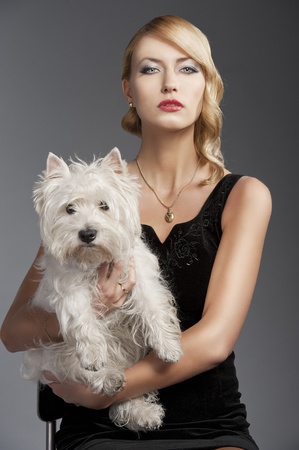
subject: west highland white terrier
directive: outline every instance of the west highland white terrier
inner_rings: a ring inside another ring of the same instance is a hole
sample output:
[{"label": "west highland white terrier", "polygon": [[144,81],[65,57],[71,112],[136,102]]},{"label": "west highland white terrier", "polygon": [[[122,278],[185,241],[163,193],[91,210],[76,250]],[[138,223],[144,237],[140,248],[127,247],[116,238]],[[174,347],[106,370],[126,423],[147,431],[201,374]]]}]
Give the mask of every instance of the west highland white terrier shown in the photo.
[{"label": "west highland white terrier", "polygon": [[[62,380],[66,378],[89,385],[94,393],[103,392],[111,396],[124,386],[124,370],[134,364],[153,349],[163,361],[176,362],[182,354],[179,322],[177,318],[174,299],[161,276],[157,259],[142,240],[138,206],[139,186],[135,178],[128,173],[127,166],[118,149],[114,148],[109,154],[88,164],[79,159],[68,164],[51,152],[47,158],[47,167],[36,184],[33,196],[36,210],[39,216],[42,242],[45,250],[38,266],[43,275],[31,305],[57,314],[63,342],[45,345],[26,351],[22,371],[24,378],[47,383],[41,371],[49,370]],[[112,421],[119,426],[124,426],[134,431],[155,429],[162,425],[164,410],[155,391],[142,396],[110,407],[109,413]],[[112,266],[114,262],[123,261],[124,267],[120,282],[124,282],[128,275],[129,263],[132,256],[135,262],[136,284],[121,307],[105,311],[105,307],[95,307],[95,300],[101,305],[101,293],[98,287],[98,269],[104,262]]]}]

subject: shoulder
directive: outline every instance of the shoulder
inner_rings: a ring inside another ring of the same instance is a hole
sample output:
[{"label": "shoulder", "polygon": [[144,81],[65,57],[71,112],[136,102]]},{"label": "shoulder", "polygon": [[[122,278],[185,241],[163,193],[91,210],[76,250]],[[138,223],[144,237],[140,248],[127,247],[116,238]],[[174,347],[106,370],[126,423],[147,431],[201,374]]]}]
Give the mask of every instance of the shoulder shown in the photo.
[{"label": "shoulder", "polygon": [[242,176],[236,183],[232,189],[226,203],[223,214],[223,220],[224,224],[227,220],[232,220],[236,217],[242,215],[254,220],[259,217],[267,220],[271,216],[272,204],[271,194],[267,186],[262,182],[256,178],[248,176]]},{"label": "shoulder", "polygon": [[264,202],[267,203],[271,202],[271,195],[269,190],[267,186],[262,182],[256,178],[248,176],[242,176],[236,183],[234,187],[231,192],[229,199],[236,202],[245,200],[249,201],[251,200],[260,203]]}]

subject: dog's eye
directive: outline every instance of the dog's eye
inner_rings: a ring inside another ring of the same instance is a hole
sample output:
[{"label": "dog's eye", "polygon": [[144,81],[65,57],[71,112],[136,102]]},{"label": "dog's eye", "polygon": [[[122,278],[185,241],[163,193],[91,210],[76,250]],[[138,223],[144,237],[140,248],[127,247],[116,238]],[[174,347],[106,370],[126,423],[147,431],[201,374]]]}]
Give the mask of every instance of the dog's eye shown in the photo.
[{"label": "dog's eye", "polygon": [[99,208],[105,211],[108,211],[109,210],[109,206],[108,205],[105,201],[101,201],[99,204]]},{"label": "dog's eye", "polygon": [[75,213],[76,211],[73,205],[71,204],[70,204],[66,206],[66,212],[71,215]]}]

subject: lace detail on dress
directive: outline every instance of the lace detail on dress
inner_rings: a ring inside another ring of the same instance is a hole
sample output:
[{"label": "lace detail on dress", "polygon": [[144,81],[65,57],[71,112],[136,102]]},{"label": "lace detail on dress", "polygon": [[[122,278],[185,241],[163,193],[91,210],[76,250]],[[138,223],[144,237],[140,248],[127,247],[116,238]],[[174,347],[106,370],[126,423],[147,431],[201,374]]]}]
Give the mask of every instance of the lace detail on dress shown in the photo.
[{"label": "lace detail on dress", "polygon": [[221,222],[222,213],[228,196],[232,188],[241,176],[229,174],[220,180],[211,193],[200,211],[195,218],[190,221],[175,225],[164,243],[160,243],[153,229],[150,227],[145,226],[146,231],[148,227],[150,231],[146,233],[146,239],[151,248],[157,253],[160,261],[160,266],[164,277],[171,286],[175,282],[174,278],[178,276],[177,269],[186,269],[195,264],[200,264],[200,260],[206,260],[206,256],[210,260],[214,260],[218,248],[222,233]]},{"label": "lace detail on dress", "polygon": [[194,261],[198,261],[198,237],[202,235],[201,228],[201,224],[197,223],[193,223],[190,227],[185,233],[183,228],[179,228],[177,233],[173,235],[173,237],[169,239],[169,244],[168,249],[166,253],[166,261],[162,261],[161,263],[166,272],[169,273],[174,267],[181,268],[186,265],[188,266],[192,265]]}]

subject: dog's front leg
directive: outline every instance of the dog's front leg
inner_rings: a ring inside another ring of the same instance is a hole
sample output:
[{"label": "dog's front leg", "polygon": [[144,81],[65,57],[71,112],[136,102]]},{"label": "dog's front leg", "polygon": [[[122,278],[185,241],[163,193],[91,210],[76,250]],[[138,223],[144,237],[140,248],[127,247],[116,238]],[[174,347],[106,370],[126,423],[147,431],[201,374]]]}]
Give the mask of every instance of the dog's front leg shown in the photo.
[{"label": "dog's front leg", "polygon": [[174,299],[170,291],[161,277],[157,258],[153,255],[142,241],[134,247],[134,253],[137,283],[134,292],[135,307],[136,314],[141,317],[142,326],[147,345],[153,349],[161,359],[171,362],[175,362],[182,356],[181,339],[181,332],[178,318],[177,317]]},{"label": "dog's front leg", "polygon": [[108,332],[104,318],[97,318],[96,314],[92,308],[89,291],[85,289],[79,290],[77,290],[67,297],[64,297],[62,301],[57,305],[57,314],[61,329],[61,332],[65,341],[76,348],[76,354],[82,368],[94,371],[100,369],[103,365],[107,363],[107,340]]},{"label": "dog's front leg", "polygon": [[[159,304],[159,309],[147,299],[148,295],[144,298],[148,308],[143,310],[143,315],[144,333],[146,337],[148,345],[153,349],[162,360],[169,362],[175,362],[179,360],[182,355],[181,338],[181,333],[178,320],[174,308],[169,306],[167,299],[162,295],[154,297]],[[152,292],[152,296],[155,296],[155,292]]]},{"label": "dog's front leg", "polygon": [[172,296],[166,288],[158,283],[154,282],[146,283],[146,281],[136,286],[135,294],[138,311],[135,312],[140,315],[142,319],[143,332],[147,345],[153,349],[162,360],[170,362],[177,362],[182,355],[181,340],[181,332],[178,319],[176,314],[176,310],[172,302]]}]

